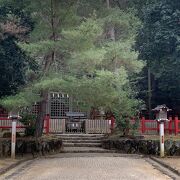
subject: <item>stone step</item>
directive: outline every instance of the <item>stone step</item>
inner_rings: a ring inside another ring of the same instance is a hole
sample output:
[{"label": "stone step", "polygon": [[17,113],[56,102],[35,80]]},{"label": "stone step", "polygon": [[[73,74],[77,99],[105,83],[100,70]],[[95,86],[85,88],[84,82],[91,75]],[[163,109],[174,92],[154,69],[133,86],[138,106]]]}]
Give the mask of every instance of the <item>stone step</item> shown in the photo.
[{"label": "stone step", "polygon": [[92,139],[87,140],[85,139],[86,140],[82,139],[78,139],[80,140],[74,139],[63,139],[63,143],[101,143],[102,141],[103,140],[96,139],[92,140]]},{"label": "stone step", "polygon": [[75,138],[73,137],[80,138],[78,137],[85,138],[95,138],[93,137],[97,138],[95,137],[100,138],[102,138],[106,136],[103,134],[56,134],[56,136],[64,138],[64,137],[68,137]]},{"label": "stone step", "polygon": [[65,137],[57,136],[63,140],[102,140],[106,138],[102,137]]},{"label": "stone step", "polygon": [[101,147],[102,146],[101,143],[63,143],[63,146],[66,147]]},{"label": "stone step", "polygon": [[65,148],[61,151],[64,153],[116,153],[116,151],[114,150],[109,150],[98,147],[63,147]]},{"label": "stone step", "polygon": [[103,137],[63,137],[59,136],[59,138],[61,138],[63,140],[102,140],[105,138]]}]

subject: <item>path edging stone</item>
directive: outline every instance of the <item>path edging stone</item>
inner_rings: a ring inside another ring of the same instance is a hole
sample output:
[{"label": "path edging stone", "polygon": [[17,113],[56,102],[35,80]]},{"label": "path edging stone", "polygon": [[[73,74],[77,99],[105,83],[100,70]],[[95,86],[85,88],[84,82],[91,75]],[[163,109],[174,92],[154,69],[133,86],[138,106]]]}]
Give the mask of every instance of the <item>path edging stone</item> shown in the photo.
[{"label": "path edging stone", "polygon": [[16,162],[4,168],[0,169],[0,176],[4,174],[8,171],[23,163],[28,161],[31,160],[36,159],[34,158],[25,158],[27,159],[23,159]]},{"label": "path edging stone", "polygon": [[151,159],[160,164],[166,168],[167,168],[172,171],[179,176],[180,176],[180,171],[179,171],[171,166],[163,162],[159,159],[158,159],[155,157],[150,156],[150,160]]}]

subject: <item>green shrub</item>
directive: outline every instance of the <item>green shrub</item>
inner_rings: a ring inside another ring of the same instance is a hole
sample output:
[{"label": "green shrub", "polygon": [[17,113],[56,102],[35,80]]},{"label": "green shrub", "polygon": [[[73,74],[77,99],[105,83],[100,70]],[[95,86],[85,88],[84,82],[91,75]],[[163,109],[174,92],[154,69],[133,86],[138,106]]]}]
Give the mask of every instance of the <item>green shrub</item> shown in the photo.
[{"label": "green shrub", "polygon": [[19,121],[22,123],[26,126],[25,132],[25,136],[34,136],[35,128],[35,126],[36,116],[32,114],[31,114],[26,113],[21,115],[22,117],[23,118]]}]

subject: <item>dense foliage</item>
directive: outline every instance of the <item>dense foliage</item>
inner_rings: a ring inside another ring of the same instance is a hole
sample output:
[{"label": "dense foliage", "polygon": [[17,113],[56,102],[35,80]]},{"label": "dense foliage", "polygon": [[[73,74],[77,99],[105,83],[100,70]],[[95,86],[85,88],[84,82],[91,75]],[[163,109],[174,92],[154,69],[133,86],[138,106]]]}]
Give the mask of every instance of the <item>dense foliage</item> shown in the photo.
[{"label": "dense foliage", "polygon": [[0,86],[0,97],[7,95],[14,94],[17,90],[18,87],[25,84],[25,67],[26,67],[24,59],[28,58],[26,56],[20,48],[19,48],[11,37],[9,37],[0,41],[0,65],[1,63],[0,70],[0,77],[1,81]]},{"label": "dense foliage", "polygon": [[22,119],[20,119],[20,122],[24,124],[26,126],[25,130],[24,134],[25,132],[25,136],[33,136],[35,131],[35,126],[36,116],[31,113],[29,113],[25,112],[27,113],[22,113],[21,115]]},{"label": "dense foliage", "polygon": [[24,13],[22,9],[13,7],[7,3],[6,5],[2,5],[0,8],[0,29],[1,27],[0,34],[0,65],[1,63],[0,70],[0,77],[1,81],[0,86],[0,97],[7,95],[15,94],[19,87],[25,84],[27,79],[26,74],[27,70],[28,70],[32,69],[33,65],[31,58],[28,57],[25,53],[16,43],[16,41],[21,41],[25,39],[33,28],[33,23],[30,18],[29,14]]},{"label": "dense foliage", "polygon": [[[179,74],[180,62],[179,60],[180,56],[180,51],[179,47],[180,43],[180,25],[179,21],[180,13],[180,2],[177,0],[162,0],[154,4],[149,5],[145,10],[143,16],[143,26],[138,35],[136,43],[136,47],[140,54],[139,58],[147,60],[148,66],[151,70],[152,84],[152,105],[154,106],[158,104],[166,104],[177,112],[180,106],[180,94],[179,96],[180,88],[180,72]],[[142,90],[144,90],[144,87],[147,87],[147,81],[142,82]],[[144,71],[144,76],[147,76],[147,68]],[[146,100],[147,96],[144,96]]]}]

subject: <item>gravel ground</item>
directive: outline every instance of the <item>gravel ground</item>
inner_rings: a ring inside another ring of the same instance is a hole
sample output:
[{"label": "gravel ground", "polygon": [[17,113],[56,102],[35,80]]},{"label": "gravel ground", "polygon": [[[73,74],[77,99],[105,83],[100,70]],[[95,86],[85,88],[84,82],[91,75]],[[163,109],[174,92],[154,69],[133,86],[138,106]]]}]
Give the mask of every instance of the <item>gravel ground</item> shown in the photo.
[{"label": "gravel ground", "polygon": [[122,180],[120,179],[129,180],[163,180],[170,179],[169,177],[163,174],[143,159],[139,157],[140,158],[134,157],[112,157],[114,156],[109,157],[105,155],[101,156],[90,155],[90,154],[83,157],[77,156],[75,157],[67,154],[66,157],[55,157],[44,159],[37,159],[23,163],[19,166],[0,177],[2,180],[6,179],[11,180],[67,180]]}]

